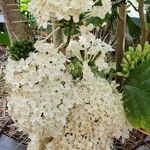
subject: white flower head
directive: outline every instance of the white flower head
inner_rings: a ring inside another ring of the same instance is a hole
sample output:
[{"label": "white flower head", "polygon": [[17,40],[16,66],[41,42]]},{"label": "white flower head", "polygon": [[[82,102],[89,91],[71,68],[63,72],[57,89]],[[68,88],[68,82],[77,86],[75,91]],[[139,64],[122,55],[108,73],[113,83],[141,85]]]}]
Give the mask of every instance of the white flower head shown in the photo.
[{"label": "white flower head", "polygon": [[78,41],[76,40],[72,40],[67,48],[67,56],[70,57],[77,57],[79,61],[84,62],[84,61],[89,62],[95,61],[95,65],[98,67],[99,71],[106,70],[111,67],[107,64],[106,57],[106,53],[113,51],[115,50],[110,46],[112,45],[107,44],[103,41],[100,39],[96,39],[96,37],[91,33],[86,31],[85,34],[83,34],[80,36]]},{"label": "white flower head", "polygon": [[65,19],[66,20],[70,20],[70,16],[72,16],[74,21],[74,22],[78,22],[80,14],[89,11],[91,11],[94,4],[93,0],[58,0],[31,0],[30,4],[29,5],[29,10],[35,17],[40,27],[41,26],[45,27],[47,26],[47,22],[50,20],[50,16],[52,16],[58,19],[59,20]]},{"label": "white flower head", "polygon": [[74,86],[71,75],[65,72],[65,64],[67,59],[62,53],[55,49],[53,44],[44,43],[43,41],[39,41],[35,44],[36,52],[32,52],[26,60],[22,59],[19,61],[14,61],[8,58],[8,61],[5,72],[6,74],[5,78],[7,83],[10,85],[12,91],[8,97],[9,102],[8,103],[8,110],[12,117],[18,124],[21,130],[25,131],[30,134],[30,132],[37,136],[41,134],[44,138],[48,136],[56,137],[62,133],[63,127],[66,123],[67,116],[69,115],[69,111],[75,103],[78,103],[78,101],[74,95],[74,91],[72,90]]},{"label": "white flower head", "polygon": [[107,13],[111,14],[111,10],[112,4],[111,0],[102,0],[102,6],[93,6],[93,8],[91,12],[90,13],[91,16],[96,17],[101,17],[99,18],[104,19]]},{"label": "white flower head", "polygon": [[84,62],[83,73],[83,79],[77,83],[75,88],[78,93],[81,100],[79,105],[75,105],[70,111],[70,115],[67,117],[67,121],[65,127],[64,125],[64,130],[63,134],[54,139],[47,144],[47,150],[52,149],[64,150],[69,149],[79,149],[94,150],[101,149],[110,150],[113,145],[113,137],[119,138],[121,135],[123,139],[129,137],[129,130],[131,127],[125,117],[123,109],[122,100],[121,102],[122,94],[117,93],[117,90],[114,90],[115,84],[110,84],[107,80],[100,78],[96,78],[93,74],[88,65],[87,62]]},{"label": "white flower head", "polygon": [[29,5],[29,11],[33,14],[36,19],[37,22],[40,28],[42,25],[45,29],[46,28],[48,23],[47,23],[50,19],[51,16],[59,20],[65,19],[65,20],[69,21],[72,16],[75,23],[79,22],[79,18],[82,13],[89,12],[88,16],[96,16],[102,18],[104,18],[106,14],[111,12],[111,1],[109,0],[102,0],[102,6],[93,6],[95,5],[95,1],[93,0],[31,0],[30,4]]}]

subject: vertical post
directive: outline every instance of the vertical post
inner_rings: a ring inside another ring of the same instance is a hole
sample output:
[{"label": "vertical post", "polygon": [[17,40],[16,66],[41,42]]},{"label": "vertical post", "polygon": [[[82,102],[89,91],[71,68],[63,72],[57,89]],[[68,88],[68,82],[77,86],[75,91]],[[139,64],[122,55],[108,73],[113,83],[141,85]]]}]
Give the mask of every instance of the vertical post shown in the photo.
[{"label": "vertical post", "polygon": [[146,21],[146,18],[144,12],[144,0],[139,0],[139,12],[141,27],[141,37],[140,42],[142,46],[143,49],[145,44],[145,43],[147,40],[148,33],[148,29]]},{"label": "vertical post", "polygon": [[18,5],[16,0],[0,0],[0,4],[4,17],[6,26],[9,36],[11,44],[13,44],[15,41],[20,40],[25,40],[30,39],[31,33],[30,28],[29,30],[28,24],[27,24],[24,22],[20,12],[19,9]]},{"label": "vertical post", "polygon": [[[125,39],[126,23],[126,5],[127,4],[123,3],[118,7],[118,12],[119,12],[117,20],[116,38],[116,70],[117,72],[121,72],[122,70],[122,69],[121,65],[124,52],[125,48]],[[122,77],[118,76],[116,76],[116,83],[120,84],[120,86],[121,88],[123,84],[123,80]]]}]

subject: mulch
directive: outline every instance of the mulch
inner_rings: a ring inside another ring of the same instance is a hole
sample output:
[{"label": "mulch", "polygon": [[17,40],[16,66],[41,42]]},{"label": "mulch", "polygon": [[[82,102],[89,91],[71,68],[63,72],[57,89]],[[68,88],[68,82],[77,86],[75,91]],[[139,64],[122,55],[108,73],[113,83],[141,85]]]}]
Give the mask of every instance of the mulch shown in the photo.
[{"label": "mulch", "polygon": [[115,140],[114,145],[115,145],[115,149],[113,150],[150,150],[150,136],[147,135],[139,131],[134,129],[134,130],[130,132],[130,137],[128,140],[127,138],[124,144],[121,143],[121,139],[117,140]]}]

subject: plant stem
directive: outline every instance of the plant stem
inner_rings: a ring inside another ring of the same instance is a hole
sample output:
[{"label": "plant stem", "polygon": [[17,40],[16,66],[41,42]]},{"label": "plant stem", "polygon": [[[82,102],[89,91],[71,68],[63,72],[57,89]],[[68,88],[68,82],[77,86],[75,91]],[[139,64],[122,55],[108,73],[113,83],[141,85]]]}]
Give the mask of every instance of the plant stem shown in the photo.
[{"label": "plant stem", "polygon": [[[52,19],[52,28],[53,32],[55,29],[56,31],[53,33],[53,41],[55,48],[57,48],[62,44],[64,43],[64,37],[62,28],[59,28],[57,31],[56,29],[59,27],[59,21],[53,18]],[[65,49],[63,48],[61,50],[65,55]]]},{"label": "plant stem", "polygon": [[65,50],[66,49],[70,42],[72,33],[73,25],[74,21],[73,23],[73,18],[72,16],[69,22],[69,34],[67,38],[66,44],[64,46]]}]

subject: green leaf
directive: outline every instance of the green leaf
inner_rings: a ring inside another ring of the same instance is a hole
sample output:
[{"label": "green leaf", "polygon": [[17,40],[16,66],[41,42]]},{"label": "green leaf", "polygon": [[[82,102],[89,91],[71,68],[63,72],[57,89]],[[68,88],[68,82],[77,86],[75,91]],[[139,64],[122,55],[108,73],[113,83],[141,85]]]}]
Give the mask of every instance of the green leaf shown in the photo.
[{"label": "green leaf", "polygon": [[132,126],[136,128],[137,129],[142,130],[145,132],[150,133],[150,60],[147,61],[141,64],[133,71],[132,72],[127,80],[126,79],[125,85],[123,89],[124,90],[123,94],[124,93],[123,97],[124,107],[127,119],[128,119]]},{"label": "green leaf", "polygon": [[29,55],[30,52],[34,52],[35,50],[35,49],[32,42],[31,41],[27,41],[26,40],[22,41],[18,41],[13,44],[8,50],[9,54],[10,54],[11,58],[12,59],[16,61],[18,61],[22,58],[26,59]]},{"label": "green leaf", "polygon": [[138,18],[134,18],[130,17],[127,15],[127,21],[130,35],[134,38],[138,37],[139,36],[141,32],[140,23]]},{"label": "green leaf", "polygon": [[145,0],[145,4],[150,4],[150,1],[149,0]]},{"label": "green leaf", "polygon": [[74,78],[81,78],[82,76],[82,68],[83,66],[81,62],[75,58],[73,58],[67,65],[67,69],[73,77]]},{"label": "green leaf", "polygon": [[[147,23],[150,24],[150,6],[149,6],[146,11],[146,15]],[[149,29],[150,29],[150,28],[149,27]]]},{"label": "green leaf", "polygon": [[6,46],[10,46],[10,42],[9,38],[8,33],[2,32],[0,32],[0,43]]},{"label": "green leaf", "polygon": [[103,26],[102,25],[104,22],[104,20],[98,17],[92,17],[87,20],[87,24],[88,24],[92,23],[95,27]]}]

